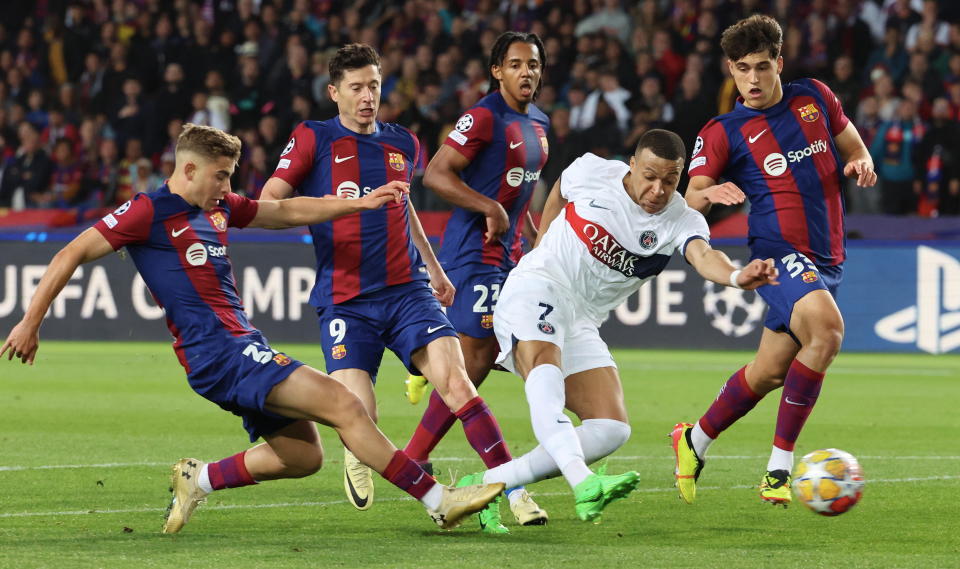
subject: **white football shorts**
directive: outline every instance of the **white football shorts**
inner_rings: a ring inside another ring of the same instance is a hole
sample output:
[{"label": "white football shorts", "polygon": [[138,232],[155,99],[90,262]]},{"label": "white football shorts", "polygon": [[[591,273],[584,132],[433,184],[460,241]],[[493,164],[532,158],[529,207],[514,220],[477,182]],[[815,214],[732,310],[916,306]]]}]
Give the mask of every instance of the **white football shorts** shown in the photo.
[{"label": "white football shorts", "polygon": [[553,343],[561,350],[563,371],[565,376],[596,368],[616,366],[607,346],[600,336],[597,326],[585,317],[580,316],[570,293],[550,280],[511,274],[500,293],[494,316],[494,329],[500,348],[497,363],[516,374],[513,359],[513,348],[516,341],[543,341]]}]

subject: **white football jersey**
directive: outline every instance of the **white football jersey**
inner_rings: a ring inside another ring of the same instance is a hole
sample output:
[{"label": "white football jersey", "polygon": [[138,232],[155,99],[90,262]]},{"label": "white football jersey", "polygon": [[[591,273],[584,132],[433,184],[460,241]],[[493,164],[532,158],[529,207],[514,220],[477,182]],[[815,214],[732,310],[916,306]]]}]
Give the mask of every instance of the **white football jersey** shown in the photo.
[{"label": "white football jersey", "polygon": [[629,171],[628,165],[620,161],[606,160],[587,152],[562,172],[560,193],[569,203],[551,223],[537,247],[523,257],[512,273],[521,277],[546,278],[566,288],[578,312],[598,325],[604,321],[609,313],[645,282],[663,271],[674,251],[683,252],[689,240],[700,238],[709,241],[709,230],[703,215],[688,206],[683,197],[676,192],[662,211],[650,215],[629,197],[622,181]]}]

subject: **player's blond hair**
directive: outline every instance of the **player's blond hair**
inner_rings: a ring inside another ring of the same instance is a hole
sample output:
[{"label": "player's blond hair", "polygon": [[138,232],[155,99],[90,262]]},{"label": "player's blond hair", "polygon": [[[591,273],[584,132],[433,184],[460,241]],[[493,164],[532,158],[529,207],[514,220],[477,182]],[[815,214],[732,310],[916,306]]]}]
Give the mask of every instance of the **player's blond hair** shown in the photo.
[{"label": "player's blond hair", "polygon": [[178,138],[176,148],[176,153],[191,152],[210,160],[214,160],[221,157],[228,157],[235,161],[239,160],[241,152],[241,140],[237,137],[214,127],[187,123]]}]

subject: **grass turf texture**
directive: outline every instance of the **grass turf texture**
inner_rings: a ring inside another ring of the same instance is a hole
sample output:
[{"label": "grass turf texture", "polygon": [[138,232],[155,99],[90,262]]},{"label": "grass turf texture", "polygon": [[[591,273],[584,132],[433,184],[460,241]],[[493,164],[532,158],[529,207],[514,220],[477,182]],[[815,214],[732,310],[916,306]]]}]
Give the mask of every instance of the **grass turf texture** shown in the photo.
[{"label": "grass turf texture", "polygon": [[[681,504],[672,485],[673,460],[666,435],[676,421],[699,418],[727,377],[750,357],[747,353],[678,351],[617,351],[633,432],[630,442],[610,459],[610,472],[634,469],[642,474],[639,491],[608,509],[600,526],[576,521],[570,490],[562,480],[545,481],[529,488],[551,515],[548,527],[517,528],[504,503],[502,512],[513,534],[500,537],[480,535],[473,520],[453,532],[438,532],[419,505],[378,477],[375,507],[357,512],[343,499],[341,445],[331,429],[320,427],[328,456],[324,470],[311,477],[213,493],[179,536],[160,535],[170,465],[184,455],[213,461],[248,447],[239,419],[195,395],[189,388],[168,344],[47,342],[33,368],[0,361],[0,567],[431,567],[469,566],[524,567],[948,567],[960,567],[960,519],[953,504],[960,488],[960,413],[960,356],[841,355],[829,373],[821,398],[797,447],[797,457],[813,449],[834,446],[860,458],[867,477],[864,500],[850,512],[832,520],[815,515],[797,504],[784,511],[761,503],[755,490],[766,464],[779,397],[769,397],[713,445],[695,506]],[[515,456],[535,446],[519,379],[494,372],[481,391],[500,421]],[[425,407],[408,405],[403,396],[404,371],[392,355],[386,356],[379,381],[381,427],[394,442],[403,446]],[[441,481],[449,482],[448,468],[467,474],[482,467],[457,426],[434,453]],[[294,356],[322,368],[318,346],[279,346]]]}]

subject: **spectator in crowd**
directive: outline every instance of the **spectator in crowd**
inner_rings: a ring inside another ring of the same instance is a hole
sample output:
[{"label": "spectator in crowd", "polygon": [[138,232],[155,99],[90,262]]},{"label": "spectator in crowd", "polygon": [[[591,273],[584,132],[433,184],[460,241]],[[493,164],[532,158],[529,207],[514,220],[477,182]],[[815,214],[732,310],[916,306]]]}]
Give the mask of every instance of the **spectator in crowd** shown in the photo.
[{"label": "spectator in crowd", "polygon": [[870,148],[881,182],[881,204],[883,213],[890,214],[916,213],[917,198],[921,188],[914,169],[914,154],[923,136],[924,127],[919,118],[914,102],[908,99],[904,99],[899,102],[896,118],[881,123]]},{"label": "spectator in crowd", "polygon": [[918,214],[932,218],[938,215],[960,215],[960,126],[951,116],[951,110],[948,101],[943,98],[937,98],[933,103],[929,128],[919,144],[914,167],[915,174],[920,185]]},{"label": "spectator in crowd", "polygon": [[0,207],[12,207],[16,210],[26,207],[46,207],[53,201],[49,185],[52,164],[48,155],[41,146],[39,133],[34,125],[27,121],[19,123],[17,132],[20,144],[15,156],[5,169],[0,190]]},{"label": "spectator in crowd", "polygon": [[82,192],[83,186],[83,169],[81,164],[74,156],[73,144],[69,139],[59,138],[53,146],[53,163],[50,181],[50,206],[63,208],[74,205],[84,197]]}]

